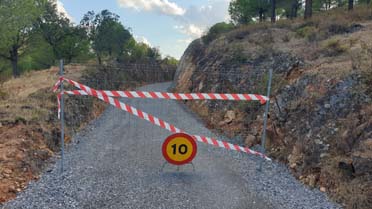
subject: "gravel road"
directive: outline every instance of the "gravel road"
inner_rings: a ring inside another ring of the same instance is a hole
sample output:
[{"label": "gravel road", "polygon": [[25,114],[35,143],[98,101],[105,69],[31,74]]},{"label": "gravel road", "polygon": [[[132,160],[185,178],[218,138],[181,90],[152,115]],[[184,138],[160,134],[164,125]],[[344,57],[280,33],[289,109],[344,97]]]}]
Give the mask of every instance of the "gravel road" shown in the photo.
[{"label": "gravel road", "polygon": [[[161,152],[161,144],[170,133],[143,120],[138,119],[122,111],[109,107],[100,118],[94,121],[74,137],[73,141],[67,149],[65,159],[65,171],[62,176],[59,169],[60,160],[56,160],[37,182],[31,182],[26,191],[20,193],[16,199],[0,207],[3,208],[135,208],[167,208],[171,209],[184,208],[240,208],[244,209],[289,208],[297,209],[304,208],[341,208],[336,204],[332,203],[325,195],[317,190],[312,190],[304,186],[291,176],[285,166],[277,163],[264,163],[261,172],[256,169],[261,160],[255,157],[221,149],[198,143],[198,153],[194,161],[195,171],[189,166],[181,167],[180,171],[168,164],[161,173],[160,169],[164,162]],[[155,100],[130,100],[122,100],[176,125],[180,128],[191,133],[209,136],[214,136],[195,115],[191,113],[182,105],[175,101]],[[149,90],[164,91],[169,87],[170,82],[145,86],[140,90]]]}]

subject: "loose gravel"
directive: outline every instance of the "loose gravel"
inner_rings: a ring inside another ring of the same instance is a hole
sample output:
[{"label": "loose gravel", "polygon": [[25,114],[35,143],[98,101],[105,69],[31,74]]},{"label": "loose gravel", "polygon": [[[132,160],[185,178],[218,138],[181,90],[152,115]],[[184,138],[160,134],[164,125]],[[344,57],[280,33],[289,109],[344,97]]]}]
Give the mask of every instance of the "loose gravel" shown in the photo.
[{"label": "loose gravel", "polygon": [[[16,199],[2,206],[2,208],[121,208],[167,208],[171,209],[184,208],[252,208],[291,208],[295,209],[306,208],[340,208],[340,206],[331,202],[324,194],[317,190],[313,190],[299,183],[283,164],[264,162],[261,171],[256,170],[262,160],[256,157],[244,154],[212,147],[208,145],[198,144],[198,154],[194,161],[195,171],[189,166],[181,167],[179,171],[174,166],[166,165],[164,170],[160,171],[161,167],[165,161],[162,156],[161,149],[162,142],[170,133],[143,120],[137,118],[110,106],[99,119],[94,121],[73,138],[73,142],[68,146],[64,161],[65,171],[61,175],[59,158],[38,181],[30,183],[27,189],[19,194]],[[123,101],[174,124],[180,128],[194,134],[214,136],[195,115],[191,113],[181,104],[175,101],[155,100],[133,100],[123,99]],[[170,82],[145,86],[140,90],[149,90],[164,91],[169,87]]]}]

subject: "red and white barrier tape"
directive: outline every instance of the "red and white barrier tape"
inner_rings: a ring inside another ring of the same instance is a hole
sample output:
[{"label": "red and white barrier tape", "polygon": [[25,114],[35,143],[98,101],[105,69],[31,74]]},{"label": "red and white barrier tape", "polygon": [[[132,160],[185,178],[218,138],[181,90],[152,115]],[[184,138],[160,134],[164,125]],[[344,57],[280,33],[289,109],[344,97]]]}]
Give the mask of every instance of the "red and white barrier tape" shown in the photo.
[{"label": "red and white barrier tape", "polygon": [[[80,95],[87,95],[96,97],[101,100],[118,108],[147,121],[169,131],[173,133],[185,132],[171,124],[163,120],[152,115],[135,108],[131,106],[119,101],[119,100],[109,96],[101,91],[98,91],[87,86],[83,85],[71,80],[67,81],[86,93]],[[237,145],[232,144],[224,141],[217,140],[213,138],[202,136],[194,135],[190,135],[195,139],[200,142],[218,147],[221,147],[229,150],[233,150],[243,152],[261,157],[269,161],[272,161],[267,156],[259,152],[257,152],[248,148]],[[61,93],[58,93],[58,100],[60,99]]]},{"label": "red and white barrier tape", "polygon": [[100,95],[98,94],[105,95],[111,97],[136,98],[166,99],[173,100],[223,100],[246,101],[259,101],[264,104],[269,100],[266,96],[255,94],[229,94],[207,93],[179,93],[157,92],[135,91],[110,91],[96,90],[91,92],[89,87],[85,86],[86,89],[84,89],[84,85],[66,78],[61,78],[56,84],[52,90],[56,91],[62,80],[66,81],[78,88],[83,90],[73,91],[66,91],[65,94],[78,95],[87,95],[91,93],[95,96]]}]

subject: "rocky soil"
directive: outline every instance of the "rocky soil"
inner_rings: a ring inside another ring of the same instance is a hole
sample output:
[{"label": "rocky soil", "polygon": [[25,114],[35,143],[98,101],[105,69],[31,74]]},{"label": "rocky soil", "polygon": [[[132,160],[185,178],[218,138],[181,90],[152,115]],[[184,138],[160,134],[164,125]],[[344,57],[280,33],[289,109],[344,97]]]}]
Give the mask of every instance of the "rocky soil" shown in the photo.
[{"label": "rocky soil", "polygon": [[[308,22],[280,22],[273,26],[261,25],[243,26],[228,33],[222,34],[215,40],[210,43],[204,43],[202,39],[194,40],[184,54],[176,74],[174,89],[178,92],[255,93],[266,95],[267,74],[269,69],[274,70],[268,129],[267,151],[269,155],[287,164],[294,176],[307,185],[328,193],[333,199],[343,204],[347,208],[372,208],[372,114],[372,24],[365,12],[349,15],[349,19],[343,19],[337,13],[322,17],[316,17]],[[259,103],[201,101],[187,103],[190,107],[202,116],[209,127],[218,130],[235,139],[236,142],[249,146],[253,146],[260,143],[264,109]]]}]

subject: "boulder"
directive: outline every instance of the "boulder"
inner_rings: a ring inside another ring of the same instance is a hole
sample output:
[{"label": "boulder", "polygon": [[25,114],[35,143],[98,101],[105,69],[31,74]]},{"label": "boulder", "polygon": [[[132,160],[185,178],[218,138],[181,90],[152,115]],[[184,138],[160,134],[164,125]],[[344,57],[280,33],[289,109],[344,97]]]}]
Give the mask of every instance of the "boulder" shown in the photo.
[{"label": "boulder", "polygon": [[234,120],[236,119],[236,115],[234,111],[230,110],[226,112],[225,117],[224,115],[225,121],[226,123],[230,123]]},{"label": "boulder", "polygon": [[352,157],[353,161],[352,163],[354,167],[355,171],[355,174],[358,175],[372,174],[372,138],[370,138],[360,143],[360,144],[357,149],[353,152]]},{"label": "boulder", "polygon": [[245,144],[247,147],[251,147],[257,144],[258,142],[257,138],[253,135],[248,135],[245,140]]}]

